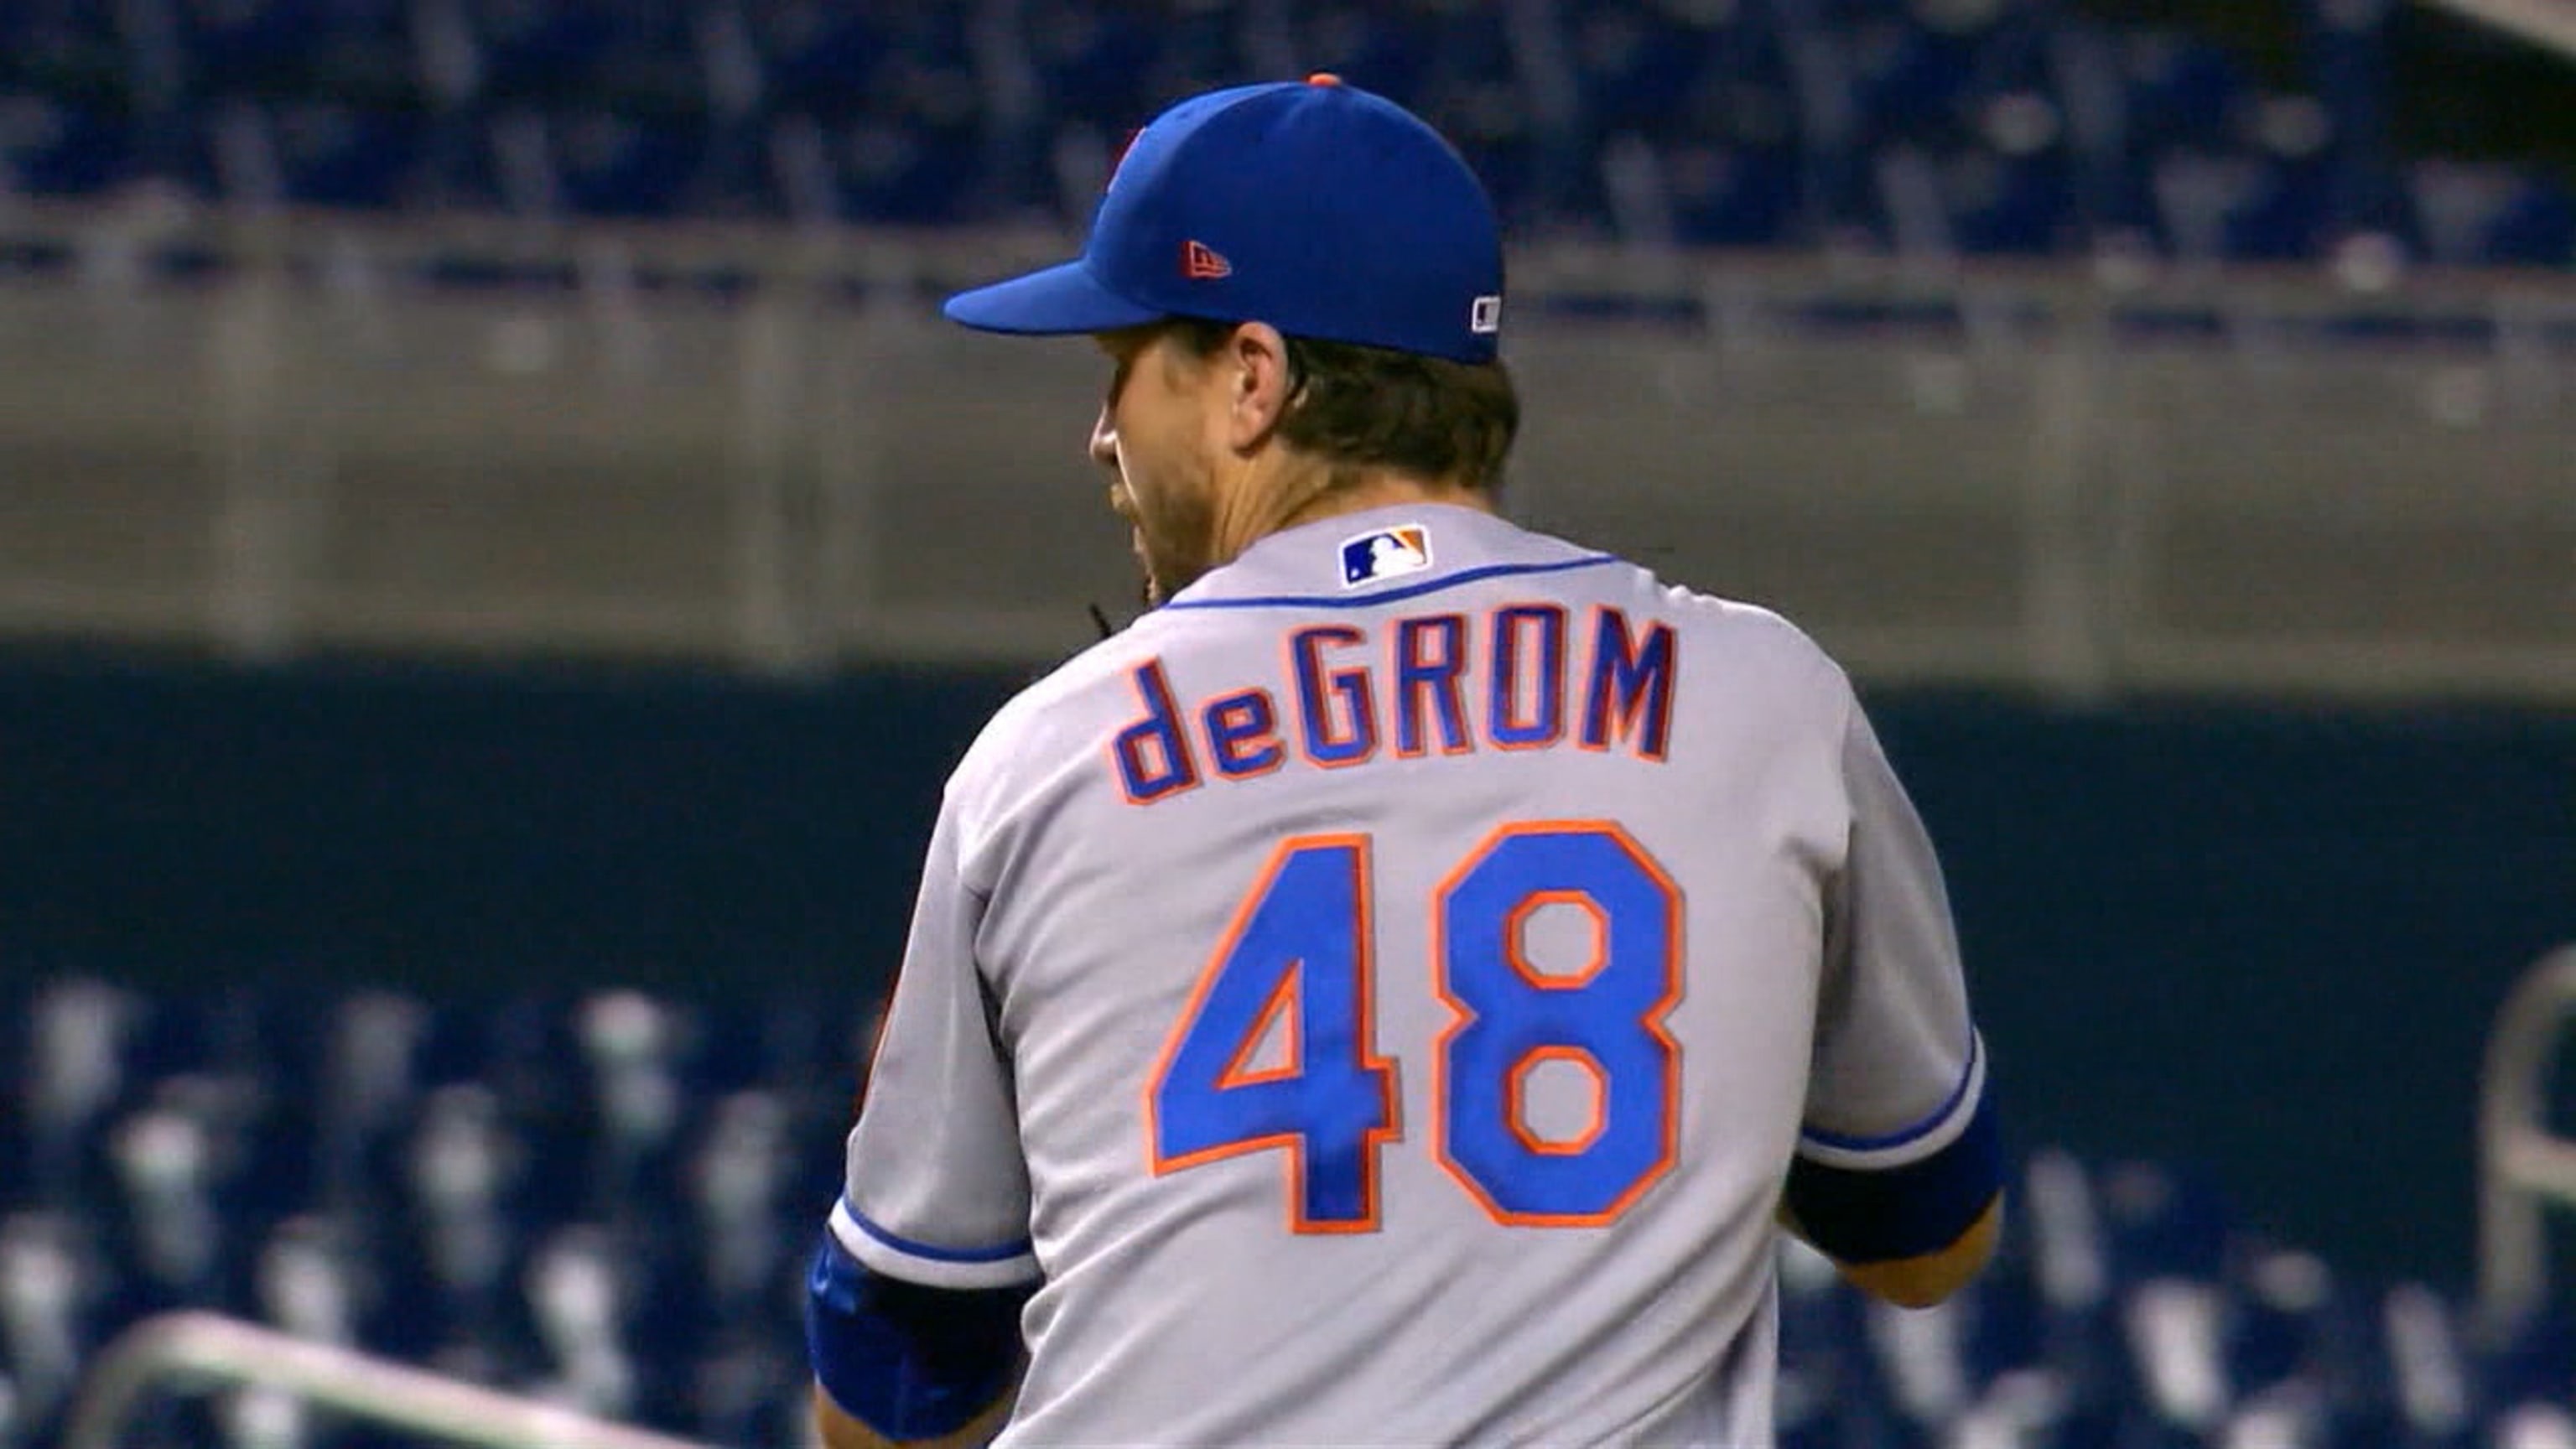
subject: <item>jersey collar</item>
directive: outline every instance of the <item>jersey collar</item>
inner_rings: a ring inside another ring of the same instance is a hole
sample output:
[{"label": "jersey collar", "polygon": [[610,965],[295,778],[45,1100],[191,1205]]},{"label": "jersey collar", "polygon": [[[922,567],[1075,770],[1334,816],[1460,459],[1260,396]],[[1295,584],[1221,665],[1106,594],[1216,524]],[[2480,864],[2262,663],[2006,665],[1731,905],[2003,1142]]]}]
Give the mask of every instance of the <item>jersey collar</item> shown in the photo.
[{"label": "jersey collar", "polygon": [[1341,514],[1277,531],[1258,540],[1234,560],[1202,576],[1169,600],[1165,609],[1241,607],[1259,602],[1331,608],[1356,607],[1465,580],[1460,575],[1545,570],[1610,562],[1610,558],[1519,527],[1493,514],[1456,504],[1422,503],[1387,506]]}]

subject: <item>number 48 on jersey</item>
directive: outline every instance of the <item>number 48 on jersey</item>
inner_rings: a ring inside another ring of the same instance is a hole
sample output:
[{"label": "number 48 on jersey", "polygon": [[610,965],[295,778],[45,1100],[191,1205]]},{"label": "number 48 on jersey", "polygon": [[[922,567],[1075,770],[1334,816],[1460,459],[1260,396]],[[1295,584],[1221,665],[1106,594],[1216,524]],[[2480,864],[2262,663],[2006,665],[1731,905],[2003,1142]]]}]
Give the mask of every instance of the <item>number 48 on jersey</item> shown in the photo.
[{"label": "number 48 on jersey", "polygon": [[[1431,902],[1430,972],[1453,1021],[1428,1049],[1437,1159],[1494,1220],[1511,1226],[1576,1227],[1611,1223],[1671,1169],[1678,1129],[1679,1051],[1662,1022],[1682,994],[1681,893],[1660,865],[1615,823],[1547,821],[1498,830],[1449,875]],[[1367,1232],[1379,1225],[1379,1153],[1397,1129],[1395,1071],[1373,1042],[1374,931],[1369,838],[1359,835],[1295,837],[1277,849],[1197,984],[1146,1091],[1148,1152],[1157,1175],[1274,1147],[1288,1154],[1291,1227],[1305,1233]],[[1598,1106],[1591,1129],[1569,1140],[1542,1140],[1527,1129],[1522,1100],[1528,1074],[1548,1061],[1570,1062],[1592,1076]],[[1523,937],[1531,913],[1554,904],[1582,909],[1594,925],[1592,959],[1572,974],[1543,974],[1529,963]],[[1283,1064],[1257,1071],[1247,1064],[1273,1032],[1284,1033]]]}]

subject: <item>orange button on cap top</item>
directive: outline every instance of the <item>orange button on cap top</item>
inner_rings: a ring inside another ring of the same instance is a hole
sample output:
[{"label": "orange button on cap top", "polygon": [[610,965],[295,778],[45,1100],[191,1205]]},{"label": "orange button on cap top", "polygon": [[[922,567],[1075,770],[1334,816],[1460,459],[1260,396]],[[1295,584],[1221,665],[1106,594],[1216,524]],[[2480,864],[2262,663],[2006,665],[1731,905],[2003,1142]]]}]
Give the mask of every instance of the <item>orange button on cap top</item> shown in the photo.
[{"label": "orange button on cap top", "polygon": [[1327,72],[1314,72],[1307,77],[1307,84],[1318,86],[1338,86],[1342,84],[1341,78],[1337,75]]}]

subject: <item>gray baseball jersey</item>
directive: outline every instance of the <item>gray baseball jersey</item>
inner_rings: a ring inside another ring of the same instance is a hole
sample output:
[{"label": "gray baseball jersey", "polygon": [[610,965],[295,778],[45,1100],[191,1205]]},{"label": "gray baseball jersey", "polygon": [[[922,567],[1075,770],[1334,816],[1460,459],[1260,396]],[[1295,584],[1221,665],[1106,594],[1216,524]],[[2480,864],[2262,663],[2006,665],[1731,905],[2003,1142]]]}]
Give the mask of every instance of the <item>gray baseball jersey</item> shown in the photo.
[{"label": "gray baseball jersey", "polygon": [[1272,535],[999,711],[950,779],[831,1228],[872,1271],[936,1286],[993,1287],[1044,1279],[1022,1319],[1031,1360],[1004,1444],[1771,1443],[1777,1203],[1794,1154],[1861,1171],[1921,1161],[1961,1133],[1984,1078],[1936,857],[1841,670],[1776,614],[1664,585],[1640,567],[1453,505],[1337,517]]}]

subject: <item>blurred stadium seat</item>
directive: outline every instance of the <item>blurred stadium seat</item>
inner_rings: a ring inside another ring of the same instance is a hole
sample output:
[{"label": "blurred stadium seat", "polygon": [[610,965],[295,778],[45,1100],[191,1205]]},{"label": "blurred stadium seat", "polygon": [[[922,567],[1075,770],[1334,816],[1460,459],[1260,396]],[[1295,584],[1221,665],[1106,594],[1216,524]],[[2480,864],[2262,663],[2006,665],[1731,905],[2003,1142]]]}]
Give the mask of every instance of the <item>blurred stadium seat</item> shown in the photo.
[{"label": "blurred stadium seat", "polygon": [[[828,1203],[871,1020],[865,1002],[683,1002],[625,990],[441,1003],[359,989],[327,1002],[257,992],[154,999],[71,977],[5,1002],[8,1133],[0,1174],[0,1445],[43,1445],[88,1354],[144,1313],[204,1306],[730,1445],[791,1443],[804,1389],[796,1294],[819,1203]],[[2171,1164],[2081,1162],[2045,1147],[2023,1161],[2009,1233],[1992,1272],[1940,1309],[1905,1313],[1866,1302],[1804,1248],[1783,1250],[1781,1416],[1786,1444],[2100,1444],[2388,1446],[2543,1443],[2572,1388],[2566,1325],[2547,1320],[2502,1343],[2480,1343],[2458,1309],[2421,1284],[2365,1285],[2234,1223],[2214,1186]],[[150,1444],[225,1449],[376,1442],[248,1391],[199,1410],[171,1409]]]},{"label": "blurred stadium seat", "polygon": [[2556,265],[2576,254],[2576,208],[2547,180],[2388,152],[2387,3],[2312,6],[2297,74],[2263,79],[2224,45],[2163,26],[2113,29],[2050,0],[1545,0],[1287,4],[1274,0],[932,0],[899,6],[844,6],[812,0],[138,0],[115,7],[19,0],[0,8],[0,185],[17,194],[79,199],[152,178],[213,200],[337,209],[467,208],[541,219],[713,217],[900,226],[1082,221],[1123,138],[1165,103],[1209,85],[1328,69],[1405,100],[1441,123],[1485,173],[1518,234],[1699,246],[1833,246],[1944,257],[2132,252],[2142,241],[2188,261],[2318,261],[2361,234],[2446,265]]},{"label": "blurred stadium seat", "polygon": [[[87,1354],[143,1315],[182,1306],[211,1308],[730,1443],[783,1444],[804,1390],[797,1293],[817,1202],[829,1203],[869,1016],[806,1001],[700,1010],[626,991],[469,1004],[359,991],[329,1002],[235,994],[201,1002],[146,999],[92,982],[66,979],[7,1003],[5,1138],[0,1146],[0,1445],[46,1444]],[[169,1445],[351,1443],[351,1438],[264,1437],[183,1416],[162,1426]]]}]

